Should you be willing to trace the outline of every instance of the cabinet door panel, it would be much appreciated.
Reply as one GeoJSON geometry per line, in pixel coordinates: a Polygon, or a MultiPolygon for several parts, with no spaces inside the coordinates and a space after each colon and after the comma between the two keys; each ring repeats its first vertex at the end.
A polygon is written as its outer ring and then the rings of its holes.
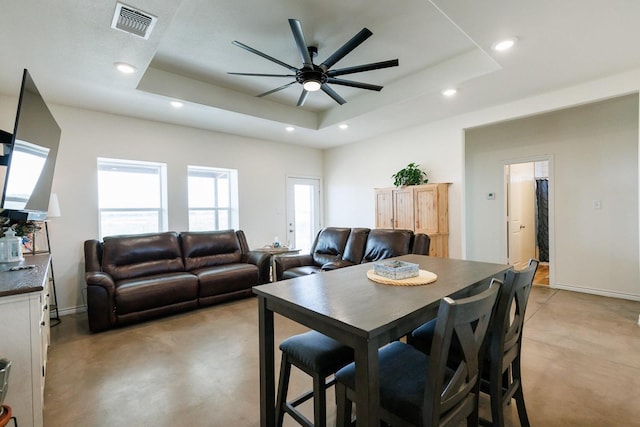
{"type": "Polygon", "coordinates": [[[428,234],[436,233],[440,232],[439,227],[438,204],[438,186],[428,186],[417,189],[415,194],[416,202],[416,230],[428,234]]]}
{"type": "Polygon", "coordinates": [[[389,229],[393,228],[393,202],[392,191],[384,189],[385,190],[376,190],[376,217],[375,228],[384,228],[389,229]]]}
{"type": "Polygon", "coordinates": [[[413,195],[413,190],[409,188],[395,190],[394,192],[395,216],[394,214],[395,221],[394,228],[399,229],[403,229],[414,230],[414,218],[413,195]]]}

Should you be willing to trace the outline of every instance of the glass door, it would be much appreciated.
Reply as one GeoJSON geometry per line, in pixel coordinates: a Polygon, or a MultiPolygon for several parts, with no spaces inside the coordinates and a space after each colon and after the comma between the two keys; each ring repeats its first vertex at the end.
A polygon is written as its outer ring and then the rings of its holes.
{"type": "Polygon", "coordinates": [[[312,244],[320,228],[320,180],[316,178],[287,177],[287,244],[296,249],[300,249],[301,253],[309,253],[312,244]]]}

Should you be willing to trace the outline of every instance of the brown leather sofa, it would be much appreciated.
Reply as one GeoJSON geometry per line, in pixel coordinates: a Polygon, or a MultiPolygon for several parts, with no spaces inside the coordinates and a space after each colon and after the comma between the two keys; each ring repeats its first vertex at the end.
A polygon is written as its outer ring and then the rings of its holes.
{"type": "Polygon", "coordinates": [[[310,254],[277,257],[275,261],[277,281],[364,263],[378,261],[384,259],[407,254],[418,254],[429,255],[430,237],[421,233],[415,234],[410,230],[327,227],[321,230],[316,237],[311,248],[310,254]]]}
{"type": "Polygon", "coordinates": [[[85,278],[87,285],[87,307],[90,330],[96,332],[197,308],[236,298],[252,296],[252,286],[269,282],[270,258],[268,254],[250,251],[243,231],[226,230],[209,232],[169,232],[105,237],[103,242],[96,240],[88,240],[84,242],[85,262],[85,278]]]}

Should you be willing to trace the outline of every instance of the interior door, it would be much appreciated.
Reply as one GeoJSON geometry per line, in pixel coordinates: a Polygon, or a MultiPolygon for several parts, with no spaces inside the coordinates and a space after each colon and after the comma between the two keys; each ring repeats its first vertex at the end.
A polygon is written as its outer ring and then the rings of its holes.
{"type": "Polygon", "coordinates": [[[301,250],[301,253],[309,253],[312,244],[321,226],[320,214],[321,210],[320,203],[320,180],[316,178],[287,177],[287,245],[301,250]]]}
{"type": "Polygon", "coordinates": [[[517,269],[525,267],[530,259],[535,257],[536,252],[535,231],[535,194],[534,163],[519,163],[505,166],[507,186],[507,207],[508,263],[512,265],[517,269]]]}

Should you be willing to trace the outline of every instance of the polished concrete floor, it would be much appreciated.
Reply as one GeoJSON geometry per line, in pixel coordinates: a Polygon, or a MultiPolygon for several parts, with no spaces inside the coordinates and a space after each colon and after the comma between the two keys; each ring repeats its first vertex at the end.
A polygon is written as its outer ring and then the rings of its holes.
{"type": "MultiPolygon", "coordinates": [[[[53,329],[45,391],[45,427],[80,426],[219,426],[246,427],[259,425],[259,404],[257,313],[257,299],[250,298],[129,327],[96,334],[89,334],[85,314],[65,316],[61,324],[53,329]]],[[[551,289],[544,286],[535,286],[528,307],[525,328],[523,377],[525,398],[532,427],[563,426],[640,426],[640,303],[551,289]]],[[[276,316],[276,342],[305,329],[291,321],[276,316]]],[[[292,377],[292,392],[301,391],[311,385],[308,377],[294,370],[292,377]]],[[[516,405],[509,405],[508,425],[519,425],[513,413],[516,405]]],[[[329,416],[332,424],[336,410],[330,405],[329,416]]],[[[285,426],[296,424],[287,416],[285,426]]],[[[483,399],[481,410],[486,411],[487,401],[483,399]]]]}

